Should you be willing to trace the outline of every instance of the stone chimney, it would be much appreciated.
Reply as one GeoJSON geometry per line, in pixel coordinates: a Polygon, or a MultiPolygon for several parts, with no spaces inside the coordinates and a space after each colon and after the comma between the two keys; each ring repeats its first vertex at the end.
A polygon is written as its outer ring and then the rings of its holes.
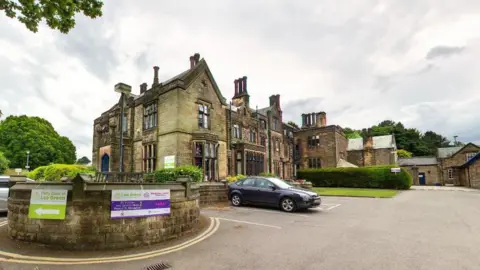
{"type": "Polygon", "coordinates": [[[301,115],[302,119],[302,127],[301,125],[302,128],[306,127],[306,114],[303,114],[301,115]]]}
{"type": "Polygon", "coordinates": [[[281,110],[280,107],[280,96],[278,93],[277,95],[273,95],[269,97],[270,102],[270,106],[273,106],[275,104],[278,109],[281,110]]]}
{"type": "Polygon", "coordinates": [[[237,80],[238,84],[238,94],[242,94],[243,92],[243,82],[242,78],[238,78],[237,80]]]}
{"type": "Polygon", "coordinates": [[[200,54],[199,53],[195,53],[194,56],[194,62],[195,66],[198,65],[200,58],[200,54]]]}
{"type": "Polygon", "coordinates": [[[369,132],[367,136],[367,137],[364,141],[364,149],[372,149],[373,147],[373,137],[369,132]]]}
{"type": "Polygon", "coordinates": [[[321,113],[319,112],[314,114],[315,118],[315,127],[322,127],[321,117],[321,113]]]}
{"type": "Polygon", "coordinates": [[[242,88],[242,93],[248,93],[247,90],[247,77],[245,76],[243,76],[241,80],[242,80],[242,84],[243,90],[242,88]]]}
{"type": "Polygon", "coordinates": [[[325,112],[322,112],[318,113],[319,117],[320,127],[326,127],[327,125],[327,117],[325,112]]]}
{"type": "Polygon", "coordinates": [[[237,78],[235,81],[234,79],[234,83],[235,89],[234,97],[238,95],[239,93],[239,82],[237,78]]]}
{"type": "Polygon", "coordinates": [[[152,87],[153,86],[158,85],[159,83],[158,75],[159,67],[157,66],[155,66],[153,67],[154,71],[154,78],[152,87]]]}
{"type": "Polygon", "coordinates": [[[190,59],[190,69],[193,69],[195,65],[194,58],[194,56],[190,56],[189,61],[190,59]]]}
{"type": "Polygon", "coordinates": [[[147,83],[142,83],[140,86],[140,94],[142,94],[146,92],[148,84],[147,86],[147,83]]]}

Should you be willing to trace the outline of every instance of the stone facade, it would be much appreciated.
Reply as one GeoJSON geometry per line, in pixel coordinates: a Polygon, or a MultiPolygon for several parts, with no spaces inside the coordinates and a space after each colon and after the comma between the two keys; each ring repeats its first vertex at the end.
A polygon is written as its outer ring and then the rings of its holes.
{"type": "Polygon", "coordinates": [[[385,135],[383,136],[369,136],[366,138],[349,139],[347,149],[347,161],[360,167],[367,166],[392,165],[397,163],[396,143],[393,135],[385,135]]]}
{"type": "Polygon", "coordinates": [[[400,166],[406,169],[412,176],[413,181],[413,185],[433,185],[442,184],[440,178],[440,174],[437,165],[422,165],[418,166],[400,166]],[[424,182],[420,183],[419,175],[422,175],[422,173],[425,178],[424,182]]]}
{"type": "Polygon", "coordinates": [[[153,244],[172,239],[197,231],[200,216],[199,209],[199,188],[193,185],[177,183],[171,184],[143,184],[141,188],[139,184],[84,183],[76,178],[73,183],[17,183],[11,190],[11,196],[8,202],[8,233],[11,239],[45,244],[53,247],[71,250],[96,250],[126,248],[153,244]],[[171,195],[171,214],[166,216],[120,219],[110,219],[111,190],[126,188],[131,189],[170,189],[171,195]],[[67,207],[65,220],[28,219],[28,212],[32,188],[48,189],[50,188],[68,190],[67,207]]]}
{"type": "Polygon", "coordinates": [[[459,173],[459,177],[461,185],[474,188],[480,188],[480,154],[477,154],[477,155],[467,162],[467,163],[460,167],[459,173]]]}
{"type": "Polygon", "coordinates": [[[474,144],[470,143],[462,147],[442,148],[438,148],[438,160],[439,164],[440,176],[443,182],[447,184],[461,185],[465,186],[467,184],[461,181],[460,176],[461,169],[460,167],[468,161],[468,158],[473,157],[476,153],[480,152],[480,147],[474,144]],[[454,150],[450,152],[447,150],[454,150]]]}

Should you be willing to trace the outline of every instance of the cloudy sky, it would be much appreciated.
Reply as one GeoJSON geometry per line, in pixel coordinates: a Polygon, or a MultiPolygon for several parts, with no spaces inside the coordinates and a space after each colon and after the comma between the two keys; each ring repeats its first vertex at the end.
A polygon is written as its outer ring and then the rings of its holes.
{"type": "Polygon", "coordinates": [[[105,0],[103,18],[92,20],[79,15],[76,28],[66,36],[41,25],[38,33],[32,33],[19,23],[0,14],[0,108],[6,116],[24,114],[43,117],[50,121],[59,133],[70,137],[76,146],[78,156],[91,156],[92,124],[94,119],[119,99],[112,86],[121,81],[130,84],[137,93],[142,82],[152,83],[153,65],[159,65],[161,79],[165,80],[189,68],[189,56],[197,52],[206,59],[225,97],[229,100],[233,94],[233,79],[246,75],[252,105],[268,106],[268,96],[280,93],[285,120],[300,122],[300,113],[327,111],[328,123],[355,128],[368,127],[385,119],[403,122],[408,127],[416,127],[422,131],[433,130],[450,138],[457,134],[462,141],[480,142],[480,87],[480,1],[421,0],[376,1],[372,0],[302,1],[275,0],[167,1],[151,0],[131,1],[105,0]]]}

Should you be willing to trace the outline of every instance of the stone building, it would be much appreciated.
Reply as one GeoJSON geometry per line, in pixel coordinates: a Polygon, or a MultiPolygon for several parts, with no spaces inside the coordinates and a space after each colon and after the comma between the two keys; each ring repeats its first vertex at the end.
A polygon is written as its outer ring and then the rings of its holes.
{"type": "Polygon", "coordinates": [[[438,161],[436,157],[413,157],[411,158],[400,158],[398,161],[399,166],[405,168],[412,176],[414,185],[436,185],[438,184],[443,185],[441,178],[440,171],[438,165],[438,161]]]}
{"type": "Polygon", "coordinates": [[[480,188],[480,152],[472,157],[466,162],[459,167],[459,181],[461,185],[468,187],[476,188],[480,188]]]}
{"type": "Polygon", "coordinates": [[[367,166],[373,166],[382,165],[397,164],[397,148],[394,135],[386,135],[382,136],[368,136],[366,139],[362,138],[348,139],[347,156],[348,156],[347,161],[360,167],[367,166]]]}
{"type": "MultiPolygon", "coordinates": [[[[140,87],[140,94],[128,94],[123,121],[124,166],[125,171],[142,172],[151,172],[164,167],[164,160],[172,158],[176,166],[194,164],[202,168],[206,179],[215,180],[227,177],[227,135],[225,121],[225,109],[227,104],[219,89],[205,60],[200,58],[199,54],[190,57],[190,65],[188,69],[167,81],[159,82],[158,73],[159,68],[154,66],[154,78],[152,84],[149,88],[145,82],[140,87]]],[[[93,149],[92,162],[100,171],[119,171],[119,148],[120,134],[119,130],[120,108],[118,104],[94,120],[93,149]]]]}
{"type": "Polygon", "coordinates": [[[302,114],[302,127],[298,130],[294,131],[295,149],[296,155],[296,169],[311,168],[337,167],[340,160],[346,159],[347,153],[347,140],[341,127],[334,125],[327,125],[327,116],[325,112],[302,114]]]}
{"type": "Polygon", "coordinates": [[[480,151],[480,147],[472,143],[469,143],[462,147],[452,147],[438,148],[437,155],[441,179],[443,183],[447,184],[462,185],[466,186],[465,178],[460,178],[461,171],[464,165],[480,151]]]}
{"type": "Polygon", "coordinates": [[[273,173],[282,178],[291,178],[293,174],[292,162],[293,156],[293,132],[283,128],[287,125],[283,123],[281,106],[280,101],[280,95],[271,95],[268,107],[259,109],[258,108],[252,109],[249,102],[250,98],[247,87],[247,77],[245,76],[234,81],[234,95],[231,102],[226,111],[227,118],[226,125],[228,134],[230,149],[228,153],[229,158],[228,165],[230,175],[242,174],[249,175],[257,175],[263,172],[273,173]]]}

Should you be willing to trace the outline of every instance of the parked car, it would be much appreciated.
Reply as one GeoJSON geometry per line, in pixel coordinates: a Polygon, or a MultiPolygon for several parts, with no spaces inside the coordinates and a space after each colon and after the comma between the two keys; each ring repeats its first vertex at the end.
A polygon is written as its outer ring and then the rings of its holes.
{"type": "MultiPolygon", "coordinates": [[[[0,213],[4,213],[8,212],[7,201],[8,201],[9,191],[9,187],[10,177],[8,176],[0,176],[0,213]]],[[[27,178],[26,181],[29,182],[34,182],[34,180],[27,178]]]]}
{"type": "Polygon", "coordinates": [[[3,213],[8,212],[7,202],[9,190],[9,177],[4,177],[0,176],[0,213],[3,213]]]}
{"type": "Polygon", "coordinates": [[[250,204],[254,205],[278,207],[282,210],[288,212],[293,212],[300,209],[312,208],[320,206],[321,202],[320,196],[314,192],[300,188],[296,188],[277,178],[267,177],[248,177],[230,184],[228,190],[228,197],[233,206],[239,206],[243,204],[250,204]]]}

